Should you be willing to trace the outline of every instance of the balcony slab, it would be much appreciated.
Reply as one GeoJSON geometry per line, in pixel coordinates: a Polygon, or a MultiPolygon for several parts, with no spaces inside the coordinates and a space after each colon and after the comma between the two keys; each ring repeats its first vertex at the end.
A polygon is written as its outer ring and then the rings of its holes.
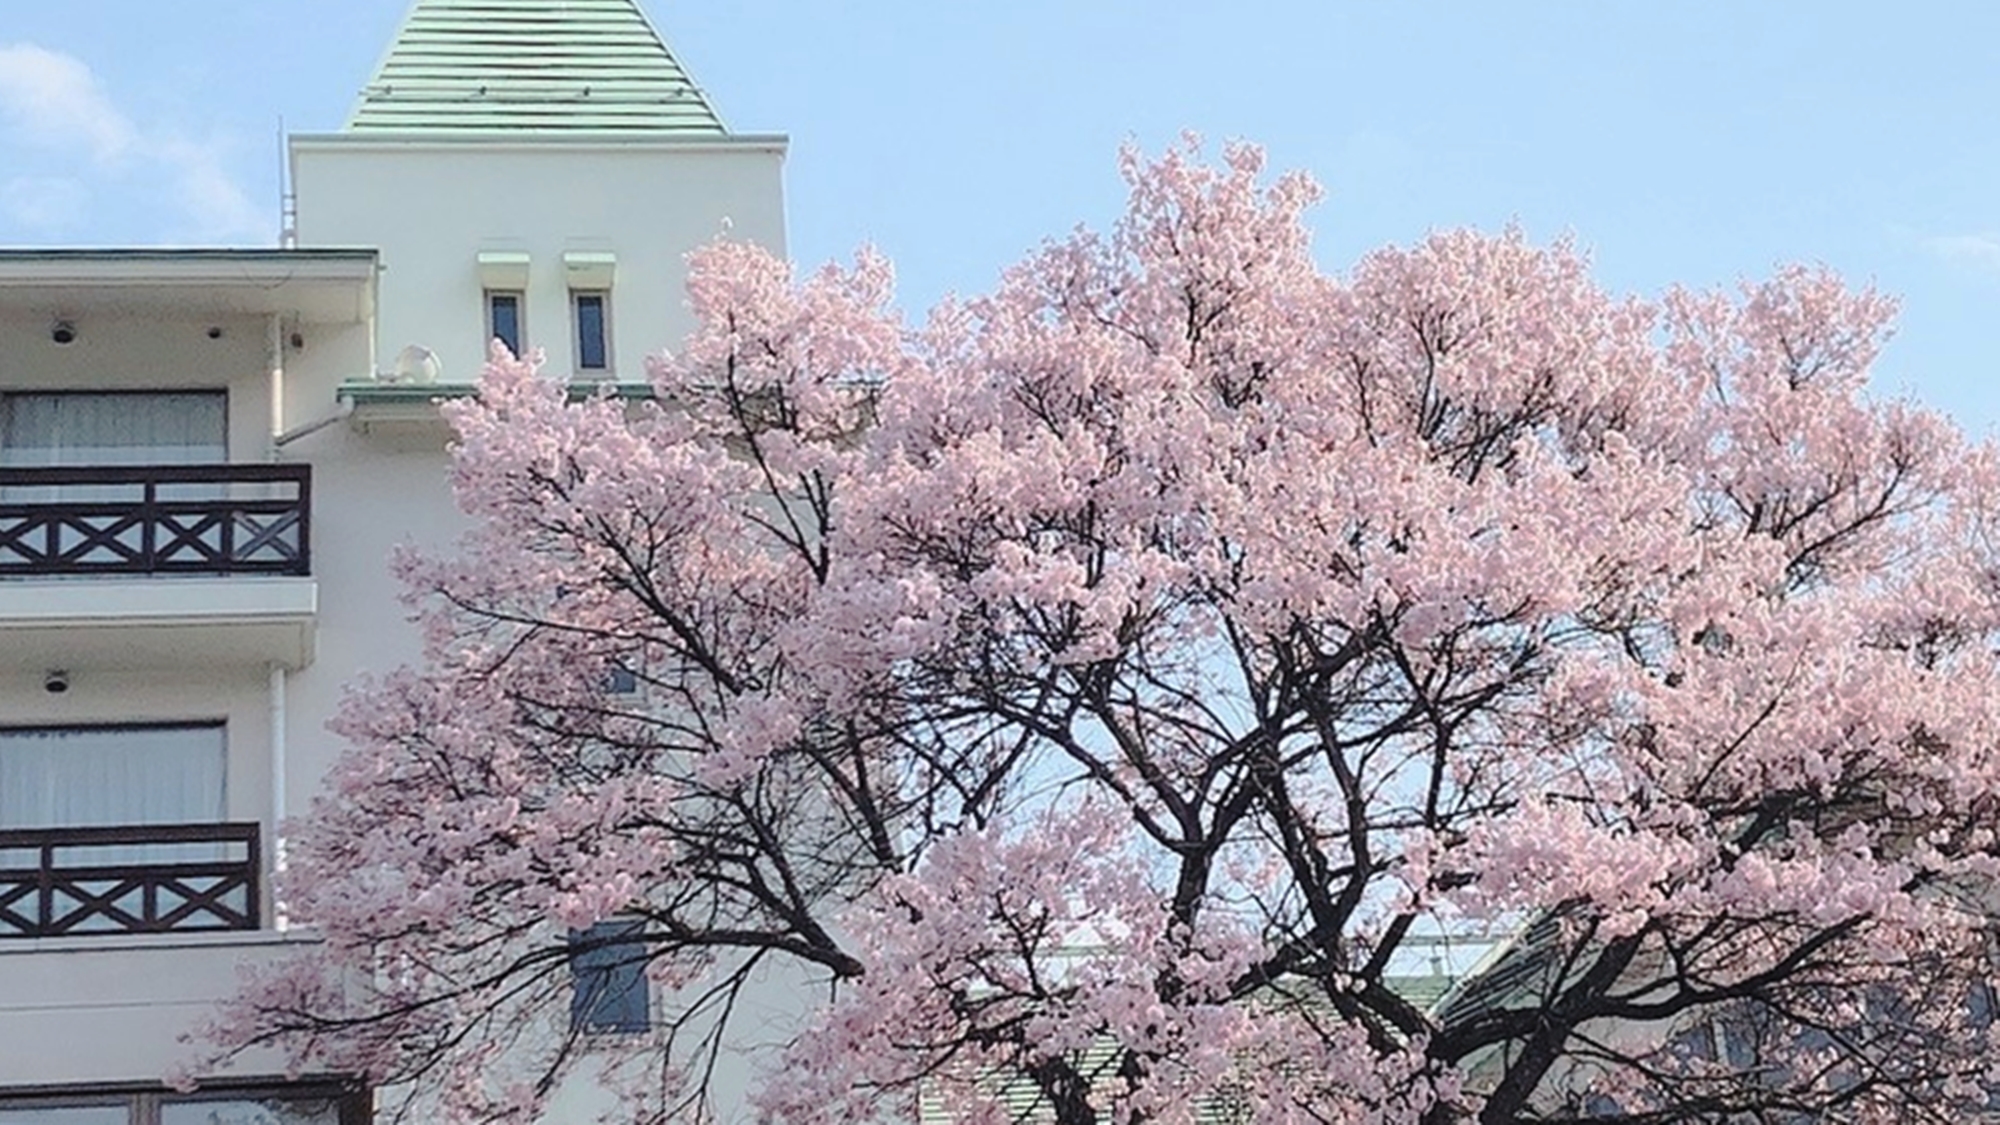
{"type": "MultiPolygon", "coordinates": [[[[201,1054],[201,1047],[181,1040],[215,1015],[217,1002],[237,994],[244,966],[267,966],[306,950],[315,936],[302,931],[276,932],[267,930],[200,934],[25,940],[0,945],[0,1089],[152,1083],[201,1054]]],[[[235,1073],[258,1076],[282,1073],[286,1061],[269,1050],[256,1050],[239,1060],[235,1073]]]]}
{"type": "Polygon", "coordinates": [[[295,670],[311,664],[315,650],[318,584],[311,578],[237,576],[225,578],[167,577],[126,579],[94,578],[0,581],[0,671],[40,671],[54,669],[134,670],[165,666],[248,667],[276,665],[295,670]]]}

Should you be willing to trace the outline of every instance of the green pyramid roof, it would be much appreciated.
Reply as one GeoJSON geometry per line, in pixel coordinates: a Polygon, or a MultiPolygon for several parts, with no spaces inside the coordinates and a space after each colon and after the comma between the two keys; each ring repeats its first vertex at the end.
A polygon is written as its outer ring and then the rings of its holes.
{"type": "Polygon", "coordinates": [[[458,133],[581,132],[723,136],[728,132],[708,101],[667,47],[636,0],[416,0],[391,47],[346,124],[348,132],[458,133]]]}

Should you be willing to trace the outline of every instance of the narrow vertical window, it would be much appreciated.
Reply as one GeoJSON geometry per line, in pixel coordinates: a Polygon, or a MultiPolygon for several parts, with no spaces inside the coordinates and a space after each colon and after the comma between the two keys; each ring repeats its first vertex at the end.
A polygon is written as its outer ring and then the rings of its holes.
{"type": "Polygon", "coordinates": [[[522,310],[523,295],[518,292],[489,290],[486,294],[488,341],[499,340],[518,358],[523,352],[522,310]]]}
{"type": "Polygon", "coordinates": [[[573,983],[571,1026],[578,1032],[626,1034],[645,1032],[650,1028],[649,991],[644,972],[648,954],[643,939],[644,921],[632,918],[618,918],[569,934],[569,957],[573,983]]]}
{"type": "Polygon", "coordinates": [[[577,369],[581,371],[607,371],[610,367],[607,334],[607,295],[602,292],[577,291],[572,293],[577,347],[577,369]]]}

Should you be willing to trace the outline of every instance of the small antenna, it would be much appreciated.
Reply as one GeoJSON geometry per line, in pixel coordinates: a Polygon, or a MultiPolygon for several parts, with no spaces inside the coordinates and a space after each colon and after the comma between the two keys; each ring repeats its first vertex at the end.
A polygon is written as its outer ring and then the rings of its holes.
{"type": "Polygon", "coordinates": [[[298,244],[297,221],[297,198],[289,182],[289,163],[286,128],[283,115],[277,117],[278,184],[280,211],[280,247],[284,249],[296,249],[298,244]]]}

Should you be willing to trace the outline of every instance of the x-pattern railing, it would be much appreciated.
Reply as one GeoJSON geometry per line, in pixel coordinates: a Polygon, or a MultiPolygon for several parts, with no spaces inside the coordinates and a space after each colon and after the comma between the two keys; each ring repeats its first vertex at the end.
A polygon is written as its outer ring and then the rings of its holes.
{"type": "Polygon", "coordinates": [[[0,830],[0,938],[256,929],[259,924],[258,873],[261,855],[259,826],[254,823],[53,828],[0,830]]]}
{"type": "Polygon", "coordinates": [[[135,574],[267,574],[304,576],[310,573],[310,468],[304,464],[175,466],[73,466],[0,469],[0,577],[135,574]]]}

